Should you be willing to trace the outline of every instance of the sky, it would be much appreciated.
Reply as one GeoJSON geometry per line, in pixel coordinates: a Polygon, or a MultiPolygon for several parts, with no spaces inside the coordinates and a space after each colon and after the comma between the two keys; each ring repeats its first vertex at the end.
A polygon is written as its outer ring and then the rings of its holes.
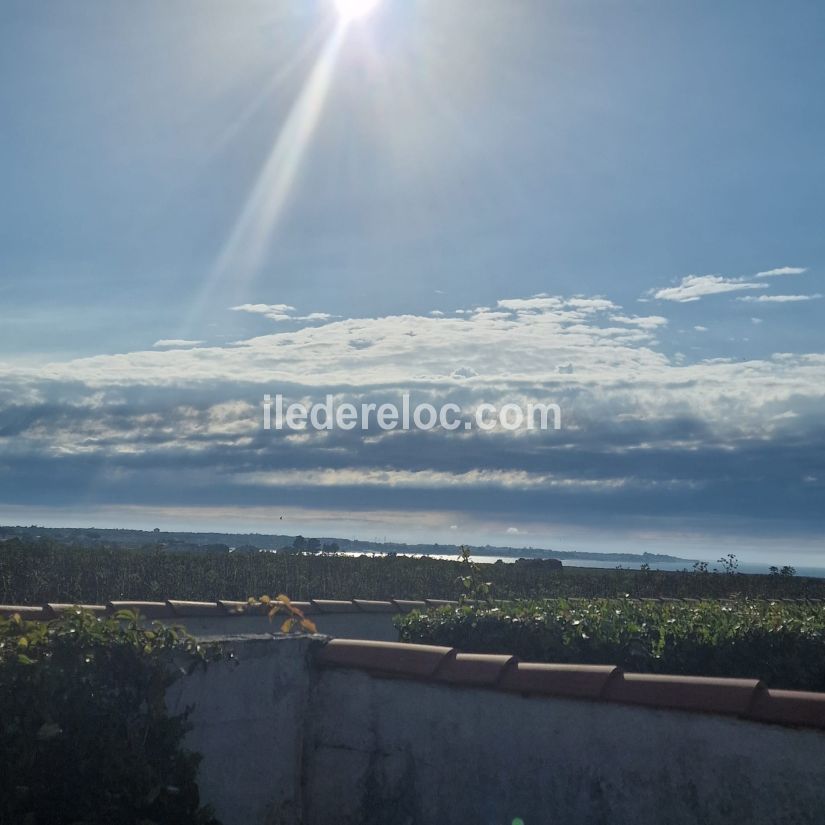
{"type": "Polygon", "coordinates": [[[778,563],[825,563],[825,232],[825,53],[825,6],[820,2],[541,0],[381,0],[371,15],[344,23],[333,0],[75,2],[4,0],[0,16],[0,522],[243,530],[418,541],[713,555],[717,550],[778,563]],[[404,392],[434,403],[554,402],[563,410],[563,428],[552,432],[274,433],[261,428],[261,398],[266,392],[298,399],[394,400],[404,392]]]}

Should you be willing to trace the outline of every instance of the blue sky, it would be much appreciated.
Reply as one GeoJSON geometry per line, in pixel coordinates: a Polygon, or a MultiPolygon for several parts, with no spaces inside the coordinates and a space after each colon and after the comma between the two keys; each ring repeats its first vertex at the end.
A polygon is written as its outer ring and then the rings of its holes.
{"type": "Polygon", "coordinates": [[[0,513],[5,521],[201,524],[260,530],[284,512],[296,532],[663,551],[701,545],[804,560],[824,553],[825,434],[823,430],[825,211],[825,6],[818,2],[546,2],[542,0],[383,0],[373,15],[341,30],[331,1],[33,3],[8,0],[0,8],[0,250],[0,513]],[[572,427],[534,442],[503,436],[465,440],[443,434],[325,444],[264,439],[255,412],[262,392],[285,388],[299,398],[332,392],[374,398],[408,389],[469,404],[486,394],[561,400],[572,427]],[[356,338],[372,345],[353,353],[356,338]]]}

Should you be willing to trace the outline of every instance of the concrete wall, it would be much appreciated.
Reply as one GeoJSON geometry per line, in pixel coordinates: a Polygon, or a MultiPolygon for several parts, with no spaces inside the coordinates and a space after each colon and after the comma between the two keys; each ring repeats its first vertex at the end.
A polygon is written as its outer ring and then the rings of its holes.
{"type": "Polygon", "coordinates": [[[359,671],[325,670],[314,690],[305,765],[305,825],[350,825],[425,823],[429,825],[510,825],[517,817],[528,825],[802,825],[825,822],[825,734],[693,713],[636,708],[617,704],[547,698],[529,698],[488,690],[455,688],[411,681],[377,679],[359,671]]]}
{"type": "Polygon", "coordinates": [[[491,690],[451,687],[431,682],[377,678],[359,670],[320,668],[313,661],[310,638],[264,638],[226,642],[236,657],[179,681],[168,694],[172,709],[195,704],[189,746],[203,754],[200,783],[204,801],[211,802],[224,825],[507,825],[519,818],[530,825],[821,825],[825,809],[825,732],[787,728],[718,716],[641,708],[605,702],[522,696],[491,690]]]}
{"type": "Polygon", "coordinates": [[[307,656],[312,642],[308,637],[274,638],[264,636],[223,639],[225,659],[178,680],[166,695],[170,712],[179,713],[189,706],[195,706],[190,719],[194,726],[187,739],[187,747],[203,755],[198,778],[202,801],[213,805],[218,819],[225,825],[298,825],[301,821],[301,786],[303,741],[310,683],[310,668],[307,656]]]}

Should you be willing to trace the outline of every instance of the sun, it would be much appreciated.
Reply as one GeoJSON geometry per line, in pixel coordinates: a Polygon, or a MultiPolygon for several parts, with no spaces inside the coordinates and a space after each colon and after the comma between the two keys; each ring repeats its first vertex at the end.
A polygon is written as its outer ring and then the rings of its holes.
{"type": "Polygon", "coordinates": [[[349,22],[361,18],[365,17],[374,11],[381,0],[335,0],[335,4],[340,18],[345,22],[349,22]]]}

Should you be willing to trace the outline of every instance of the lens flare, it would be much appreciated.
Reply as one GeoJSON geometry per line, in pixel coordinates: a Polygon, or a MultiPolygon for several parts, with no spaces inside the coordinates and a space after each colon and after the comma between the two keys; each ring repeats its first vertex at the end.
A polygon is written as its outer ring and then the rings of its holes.
{"type": "Polygon", "coordinates": [[[343,21],[348,22],[364,17],[373,12],[378,5],[379,0],[335,0],[335,4],[339,15],[343,21]]]}

